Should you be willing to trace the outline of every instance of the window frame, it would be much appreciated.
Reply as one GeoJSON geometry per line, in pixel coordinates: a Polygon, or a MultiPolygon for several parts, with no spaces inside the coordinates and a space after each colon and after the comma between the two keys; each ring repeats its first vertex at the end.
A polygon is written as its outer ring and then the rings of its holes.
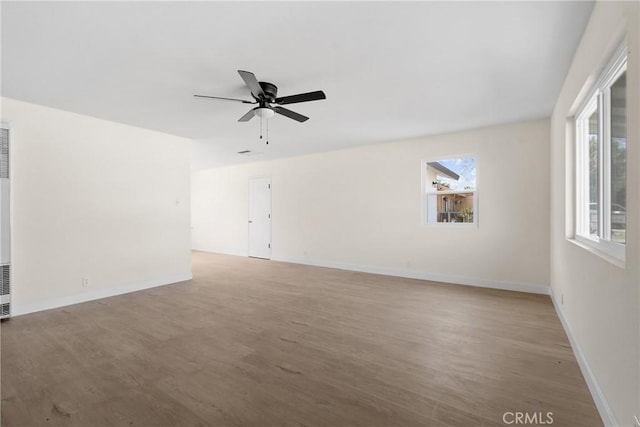
{"type": "Polygon", "coordinates": [[[479,228],[479,184],[479,176],[478,155],[474,154],[461,154],[459,155],[442,156],[435,158],[431,158],[421,161],[421,172],[422,192],[421,201],[422,205],[421,214],[421,222],[422,226],[437,227],[479,228]],[[474,158],[476,174],[475,188],[471,190],[467,189],[455,190],[429,191],[432,189],[431,183],[427,181],[426,170],[429,162],[435,162],[459,158],[470,158],[474,158]],[[428,222],[428,195],[444,195],[467,194],[473,193],[473,222],[428,222]]]}
{"type": "Polygon", "coordinates": [[[627,48],[625,42],[616,51],[574,116],[575,148],[575,213],[574,217],[575,225],[573,239],[578,242],[606,255],[624,263],[625,259],[626,243],[615,242],[611,240],[611,142],[611,87],[623,73],[627,72],[627,48]],[[590,117],[597,109],[598,113],[598,201],[597,205],[598,217],[598,234],[593,236],[590,232],[589,171],[589,154],[588,121],[590,117]]]}

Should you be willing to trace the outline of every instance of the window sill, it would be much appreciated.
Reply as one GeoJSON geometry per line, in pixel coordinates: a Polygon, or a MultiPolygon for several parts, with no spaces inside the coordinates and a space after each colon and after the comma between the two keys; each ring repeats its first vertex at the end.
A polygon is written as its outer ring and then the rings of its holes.
{"type": "Polygon", "coordinates": [[[444,228],[478,228],[478,224],[474,222],[469,223],[457,222],[438,223],[432,222],[423,222],[423,226],[429,227],[444,228]]]}
{"type": "Polygon", "coordinates": [[[568,238],[569,242],[581,248],[586,250],[591,253],[620,268],[625,269],[625,256],[623,252],[621,257],[608,252],[602,249],[602,248],[597,242],[593,242],[587,239],[580,236],[576,236],[572,238],[568,238]]]}

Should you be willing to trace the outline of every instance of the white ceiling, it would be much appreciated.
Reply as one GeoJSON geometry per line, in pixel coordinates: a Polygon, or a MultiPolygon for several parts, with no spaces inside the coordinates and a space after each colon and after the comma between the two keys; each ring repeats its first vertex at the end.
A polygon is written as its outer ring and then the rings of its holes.
{"type": "Polygon", "coordinates": [[[195,139],[193,169],[296,155],[549,116],[593,5],[589,2],[239,2],[2,2],[2,95],[9,97],[195,139]],[[251,106],[239,103],[192,98],[195,93],[249,99],[248,92],[237,72],[238,68],[254,72],[259,79],[277,84],[280,96],[322,89],[328,100],[287,106],[312,118],[302,124],[279,115],[270,121],[270,145],[259,141],[259,119],[244,123],[236,122],[251,106]],[[236,153],[246,149],[264,153],[250,158],[236,153]]]}

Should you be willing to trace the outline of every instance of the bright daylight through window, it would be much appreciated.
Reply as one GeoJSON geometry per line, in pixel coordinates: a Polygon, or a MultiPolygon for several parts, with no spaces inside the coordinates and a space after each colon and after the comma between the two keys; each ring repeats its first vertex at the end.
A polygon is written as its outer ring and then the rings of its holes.
{"type": "Polygon", "coordinates": [[[624,260],[624,251],[626,239],[626,160],[627,135],[626,48],[622,46],[598,81],[593,92],[576,116],[576,239],[620,260],[624,260]]]}
{"type": "Polygon", "coordinates": [[[423,162],[424,198],[426,223],[433,224],[477,224],[476,160],[473,156],[465,156],[448,159],[423,162]]]}

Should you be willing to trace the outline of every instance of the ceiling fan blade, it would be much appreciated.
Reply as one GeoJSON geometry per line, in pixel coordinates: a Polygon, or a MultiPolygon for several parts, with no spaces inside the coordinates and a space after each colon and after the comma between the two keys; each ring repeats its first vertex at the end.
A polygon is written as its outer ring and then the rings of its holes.
{"type": "Polygon", "coordinates": [[[254,113],[254,109],[251,109],[251,110],[241,117],[238,121],[241,122],[246,122],[253,118],[255,114],[254,113]]]}
{"type": "Polygon", "coordinates": [[[315,91],[311,92],[282,97],[276,98],[274,102],[281,105],[288,104],[304,102],[318,100],[326,99],[326,96],[323,91],[315,91]]]}
{"type": "Polygon", "coordinates": [[[222,97],[212,96],[208,96],[195,94],[194,97],[204,98],[217,99],[241,102],[247,104],[255,104],[256,102],[232,98],[222,97]]]}
{"type": "Polygon", "coordinates": [[[285,108],[277,106],[273,108],[275,112],[282,115],[297,121],[300,122],[304,122],[308,120],[310,118],[285,108]]]}
{"type": "Polygon", "coordinates": [[[265,97],[263,90],[254,74],[248,71],[238,70],[238,72],[248,87],[255,98],[262,99],[265,97]]]}

